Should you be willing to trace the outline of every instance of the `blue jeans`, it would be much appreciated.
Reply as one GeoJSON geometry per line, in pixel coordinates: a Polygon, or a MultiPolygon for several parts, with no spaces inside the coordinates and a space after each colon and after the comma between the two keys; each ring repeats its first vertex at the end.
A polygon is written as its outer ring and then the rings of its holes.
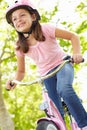
{"type": "MultiPolygon", "coordinates": [[[[65,64],[63,68],[52,77],[45,80],[44,79],[44,83],[46,87],[46,88],[48,91],[49,97],[52,99],[56,106],[59,110],[62,116],[64,115],[64,112],[62,106],[61,99],[62,97],[64,101],[68,107],[69,110],[71,114],[72,114],[76,121],[79,127],[81,128],[85,126],[87,126],[87,114],[81,103],[81,102],[75,92],[72,86],[73,81],[74,77],[74,70],[72,65],[70,64],[72,63],[68,63],[66,64],[65,64]]],[[[49,72],[50,74],[55,68],[49,72]]]]}

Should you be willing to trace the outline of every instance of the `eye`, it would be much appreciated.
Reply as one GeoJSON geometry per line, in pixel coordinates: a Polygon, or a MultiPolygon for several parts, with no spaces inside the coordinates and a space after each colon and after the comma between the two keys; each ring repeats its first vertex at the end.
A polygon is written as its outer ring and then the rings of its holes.
{"type": "Polygon", "coordinates": [[[25,13],[22,13],[21,16],[25,16],[25,13]]]}
{"type": "Polygon", "coordinates": [[[12,18],[12,22],[16,21],[16,18],[12,18]]]}

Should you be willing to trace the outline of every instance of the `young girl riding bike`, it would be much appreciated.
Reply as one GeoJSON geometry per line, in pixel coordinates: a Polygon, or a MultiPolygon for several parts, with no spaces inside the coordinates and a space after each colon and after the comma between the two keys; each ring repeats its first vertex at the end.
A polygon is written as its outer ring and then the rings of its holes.
{"type": "MultiPolygon", "coordinates": [[[[17,72],[14,78],[15,79],[20,81],[24,78],[25,68],[25,56],[32,58],[35,62],[38,68],[38,70],[41,76],[43,76],[53,71],[58,65],[62,63],[63,59],[67,55],[60,46],[56,39],[56,38],[60,38],[68,40],[70,40],[72,45],[73,51],[72,57],[74,61],[74,63],[78,64],[81,63],[82,59],[83,59],[82,56],[80,46],[80,41],[78,36],[74,33],[64,30],[63,30],[52,25],[46,23],[42,24],[39,23],[40,17],[39,13],[30,0],[17,0],[13,3],[15,4],[9,5],[9,6],[6,13],[6,18],[7,22],[13,26],[17,32],[18,36],[18,41],[16,42],[16,46],[15,51],[17,58],[17,72]]],[[[45,84],[48,91],[49,96],[53,101],[59,110],[63,118],[63,114],[64,114],[61,102],[62,97],[64,101],[67,105],[69,109],[69,110],[75,119],[79,127],[83,130],[87,130],[87,114],[81,103],[72,86],[73,82],[74,75],[74,71],[73,67],[71,63],[67,63],[57,74],[52,77],[45,80],[44,81],[45,84]]],[[[9,90],[13,89],[17,86],[16,85],[15,83],[12,87],[11,84],[11,80],[8,80],[6,84],[6,88],[9,90]]]]}

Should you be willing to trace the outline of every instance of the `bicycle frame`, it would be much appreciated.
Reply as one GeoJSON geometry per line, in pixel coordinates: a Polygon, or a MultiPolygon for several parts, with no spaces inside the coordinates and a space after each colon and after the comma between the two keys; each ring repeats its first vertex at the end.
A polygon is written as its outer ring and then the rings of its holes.
{"type": "Polygon", "coordinates": [[[39,108],[42,110],[44,110],[47,116],[47,117],[42,118],[37,121],[37,123],[38,123],[44,120],[46,121],[50,121],[54,122],[55,125],[61,130],[67,130],[66,125],[65,127],[65,123],[60,114],[56,107],[52,101],[49,97],[46,89],[43,83],[42,84],[42,93],[44,102],[40,105],[44,105],[39,108]],[[41,108],[42,107],[44,108],[41,108]]]}
{"type": "MultiPolygon", "coordinates": [[[[54,123],[58,128],[58,129],[63,130],[67,130],[65,123],[60,114],[58,110],[55,106],[51,99],[48,97],[48,94],[46,89],[44,85],[42,84],[42,89],[43,87],[42,92],[44,102],[43,106],[40,108],[46,112],[47,117],[44,117],[38,120],[37,123],[37,124],[41,122],[42,121],[50,121],[54,123]]],[[[62,69],[62,68],[66,63],[71,62],[71,59],[66,59],[68,60],[64,60],[62,64],[55,70],[51,73],[47,75],[40,78],[37,78],[36,80],[29,82],[22,82],[15,80],[12,81],[12,83],[15,83],[21,85],[28,85],[28,86],[32,84],[33,84],[40,82],[41,84],[43,80],[48,78],[54,75],[61,69],[62,69]]],[[[71,121],[71,126],[72,130],[80,130],[82,129],[78,128],[77,124],[74,119],[73,117],[71,121]]]]}

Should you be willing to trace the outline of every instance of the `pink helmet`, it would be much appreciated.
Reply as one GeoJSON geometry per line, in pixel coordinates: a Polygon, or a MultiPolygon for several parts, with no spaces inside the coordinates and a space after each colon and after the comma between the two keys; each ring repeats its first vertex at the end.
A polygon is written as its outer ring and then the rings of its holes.
{"type": "Polygon", "coordinates": [[[34,6],[31,2],[30,0],[14,0],[14,2],[12,2],[12,4],[8,6],[6,14],[6,19],[9,24],[12,23],[10,16],[11,16],[11,15],[15,10],[23,8],[23,9],[27,9],[28,11],[32,11],[36,14],[37,18],[37,20],[40,20],[40,16],[38,12],[34,6]]]}

